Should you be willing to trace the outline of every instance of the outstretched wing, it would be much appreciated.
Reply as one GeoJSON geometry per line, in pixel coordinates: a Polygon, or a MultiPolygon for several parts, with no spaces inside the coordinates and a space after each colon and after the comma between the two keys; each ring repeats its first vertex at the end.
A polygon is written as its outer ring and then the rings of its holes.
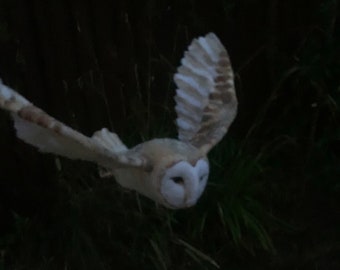
{"type": "Polygon", "coordinates": [[[38,148],[40,151],[57,154],[72,159],[79,159],[94,162],[104,167],[111,169],[128,166],[146,168],[150,166],[146,158],[133,151],[129,151],[123,143],[119,139],[117,135],[105,129],[96,132],[92,137],[88,137],[76,131],[50,116],[40,109],[35,106],[22,96],[4,84],[0,81],[0,107],[12,113],[14,124],[18,138],[38,148]]]}
{"type": "Polygon", "coordinates": [[[174,80],[178,88],[175,95],[177,117],[176,122],[178,129],[178,136],[181,141],[187,142],[200,149],[202,153],[206,154],[214,145],[218,143],[227,132],[237,113],[237,100],[234,85],[234,77],[228,53],[215,34],[210,33],[205,36],[193,40],[181,61],[181,65],[174,76],[174,80]]]}

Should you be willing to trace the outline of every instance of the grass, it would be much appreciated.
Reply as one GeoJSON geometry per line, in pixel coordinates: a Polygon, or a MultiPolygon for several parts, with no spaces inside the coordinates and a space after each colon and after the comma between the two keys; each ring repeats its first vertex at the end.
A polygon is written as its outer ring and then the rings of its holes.
{"type": "MultiPolygon", "coordinates": [[[[338,210],[340,185],[339,156],[339,73],[340,66],[336,59],[339,42],[333,22],[337,20],[333,11],[337,1],[324,1],[312,11],[317,19],[298,39],[293,39],[295,28],[271,37],[260,45],[254,41],[251,50],[258,54],[244,57],[248,47],[237,49],[239,44],[230,44],[237,81],[237,89],[240,102],[239,115],[229,134],[209,155],[211,170],[209,183],[203,196],[194,208],[176,211],[168,210],[133,192],[121,188],[111,179],[99,179],[96,165],[39,154],[14,140],[13,155],[6,162],[15,164],[11,177],[1,180],[17,192],[6,196],[3,205],[8,206],[9,225],[0,236],[0,270],[15,269],[144,269],[336,269],[340,262],[336,257],[339,251],[338,210]],[[287,40],[297,40],[292,46],[287,40]]],[[[61,119],[82,130],[91,132],[102,124],[116,129],[129,147],[153,137],[175,137],[172,75],[184,48],[194,32],[204,33],[206,25],[219,29],[225,22],[237,24],[237,10],[248,6],[234,1],[220,1],[223,8],[216,13],[219,23],[215,24],[208,18],[202,16],[201,5],[192,1],[185,4],[193,22],[189,24],[185,14],[176,20],[180,22],[164,43],[160,42],[157,24],[147,24],[147,28],[139,29],[138,16],[131,11],[128,16],[127,25],[120,38],[133,44],[126,63],[109,76],[108,71],[97,66],[71,79],[65,79],[59,95],[64,95],[67,101],[62,109],[70,119],[61,119]],[[141,38],[139,30],[143,32],[148,38],[141,38]],[[108,77],[116,81],[108,84],[108,77]]],[[[163,9],[168,3],[150,1],[145,14],[151,22],[162,22],[162,16],[171,16],[163,9]]],[[[0,39],[11,40],[6,22],[0,29],[0,39]]],[[[11,128],[7,116],[1,117],[1,129],[11,128]]],[[[181,4],[173,4],[177,14],[182,14],[181,4]]],[[[113,55],[124,53],[112,45],[113,55]]],[[[96,55],[98,48],[89,46],[92,55],[96,55]]],[[[4,150],[7,142],[3,137],[0,143],[4,150]]],[[[3,133],[9,138],[13,133],[3,133]]],[[[104,60],[98,58],[95,62],[99,63],[104,60]]]]}

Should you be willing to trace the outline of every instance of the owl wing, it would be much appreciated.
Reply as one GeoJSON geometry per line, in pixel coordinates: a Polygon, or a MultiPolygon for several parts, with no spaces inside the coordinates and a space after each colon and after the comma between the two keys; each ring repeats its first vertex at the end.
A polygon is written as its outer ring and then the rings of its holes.
{"type": "Polygon", "coordinates": [[[234,86],[234,77],[228,53],[215,34],[210,33],[205,36],[193,40],[181,61],[181,65],[174,76],[174,80],[178,88],[175,97],[176,104],[175,108],[177,115],[176,123],[178,130],[178,136],[179,140],[190,143],[205,154],[216,144],[218,143],[227,132],[237,113],[237,99],[234,86]]]}
{"type": "Polygon", "coordinates": [[[18,138],[36,147],[42,152],[52,153],[72,159],[79,159],[94,162],[104,167],[112,169],[123,167],[139,167],[147,169],[150,165],[147,159],[136,152],[132,150],[128,150],[120,140],[116,134],[110,132],[105,128],[94,133],[93,137],[88,137],[78,132],[55,119],[34,105],[22,96],[4,84],[0,81],[0,107],[12,113],[14,124],[18,138]]]}

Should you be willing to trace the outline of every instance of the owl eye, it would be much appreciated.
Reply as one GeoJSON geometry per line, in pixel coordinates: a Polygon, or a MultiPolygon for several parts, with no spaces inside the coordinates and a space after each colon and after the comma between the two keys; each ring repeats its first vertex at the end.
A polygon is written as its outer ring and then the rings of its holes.
{"type": "Polygon", "coordinates": [[[183,184],[184,183],[184,179],[181,177],[173,177],[170,179],[174,181],[172,182],[175,182],[177,184],[183,184]]]}
{"type": "Polygon", "coordinates": [[[200,181],[201,182],[207,178],[209,176],[206,174],[202,175],[201,175],[199,179],[200,181]]]}

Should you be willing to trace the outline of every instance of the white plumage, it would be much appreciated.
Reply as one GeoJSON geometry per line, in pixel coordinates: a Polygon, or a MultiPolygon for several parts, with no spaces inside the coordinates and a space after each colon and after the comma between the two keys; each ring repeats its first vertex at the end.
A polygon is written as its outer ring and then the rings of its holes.
{"type": "Polygon", "coordinates": [[[237,109],[237,100],[234,87],[233,74],[229,58],[227,52],[215,34],[211,33],[193,40],[181,61],[181,65],[174,77],[177,87],[175,99],[176,103],[175,109],[177,116],[178,139],[154,139],[140,144],[130,149],[123,144],[118,135],[109,131],[105,128],[94,133],[92,137],[85,136],[62,123],[50,116],[0,81],[0,107],[11,112],[18,138],[36,147],[42,152],[54,153],[72,159],[80,159],[94,162],[110,171],[120,185],[134,190],[169,208],[182,208],[194,205],[205,189],[209,173],[209,165],[207,157],[208,151],[223,138],[236,115],[237,109]]]}

